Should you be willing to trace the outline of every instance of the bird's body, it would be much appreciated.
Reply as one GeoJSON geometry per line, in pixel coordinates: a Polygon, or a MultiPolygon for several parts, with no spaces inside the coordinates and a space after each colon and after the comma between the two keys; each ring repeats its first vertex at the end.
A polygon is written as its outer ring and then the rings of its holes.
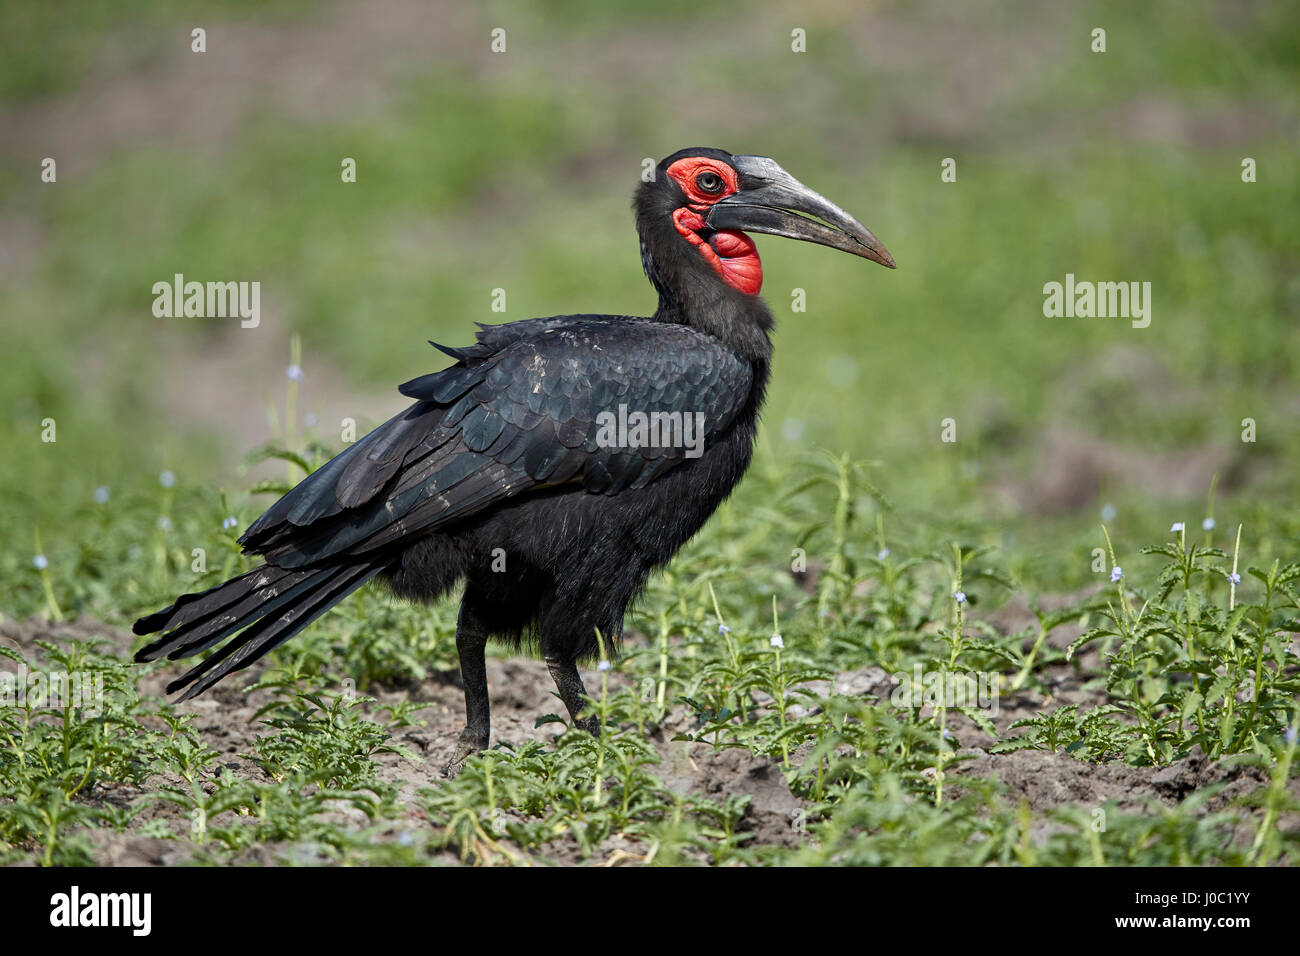
{"type": "Polygon", "coordinates": [[[748,467],[769,372],[771,315],[757,293],[762,274],[752,240],[703,218],[750,217],[754,229],[836,245],[892,266],[892,260],[859,223],[764,160],[701,149],[680,152],[659,165],[664,178],[640,187],[635,203],[644,269],[659,293],[659,307],[651,318],[578,314],[482,327],[473,346],[443,349],[456,364],[401,386],[415,403],[314,472],[250,526],[240,543],[266,564],[201,594],[181,596],[174,605],[136,622],[136,633],[168,632],[137,654],[137,660],[188,656],[227,640],[220,650],[168,687],[193,696],[286,640],[377,574],[400,596],[428,602],[465,583],[457,635],[469,720],[450,770],[489,741],[488,704],[483,652],[488,637],[536,644],[576,722],[585,694],[575,662],[596,655],[599,634],[615,649],[626,609],[654,569],[666,563],[728,496],[748,467]],[[771,222],[753,193],[800,187],[814,215],[844,217],[837,234],[810,220],[771,222]],[[771,185],[774,169],[789,180],[771,185]],[[755,186],[742,190],[747,168],[755,186]]]}
{"type": "MultiPolygon", "coordinates": [[[[554,338],[565,343],[566,360],[540,359],[542,367],[559,368],[538,378],[536,395],[549,391],[568,407],[566,419],[585,440],[574,457],[585,462],[581,493],[567,483],[554,483],[514,497],[404,551],[384,575],[399,595],[421,600],[448,591],[464,577],[467,598],[496,636],[535,639],[546,658],[564,654],[587,659],[598,653],[596,630],[613,642],[621,635],[623,611],[654,569],[666,563],[706,520],[739,481],[749,463],[765,374],[693,330],[643,319],[598,318],[565,329],[566,319],[555,320],[555,330],[522,339],[523,351],[547,355],[554,338]],[[602,460],[595,445],[596,417],[608,403],[672,416],[704,409],[706,425],[700,457],[688,457],[690,449],[649,446],[636,450],[615,448],[602,460]],[[609,382],[622,373],[632,381],[625,394],[602,396],[596,382],[609,382]],[[617,366],[610,369],[608,355],[619,355],[617,366]],[[655,381],[674,382],[669,389],[654,386],[655,381]]],[[[577,465],[563,455],[548,479],[554,482],[577,465]]],[[[531,481],[526,452],[516,471],[520,484],[531,481]]]]}

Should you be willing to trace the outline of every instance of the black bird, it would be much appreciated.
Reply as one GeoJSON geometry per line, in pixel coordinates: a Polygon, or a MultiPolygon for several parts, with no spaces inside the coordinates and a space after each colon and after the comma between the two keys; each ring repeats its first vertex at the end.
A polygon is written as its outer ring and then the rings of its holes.
{"type": "Polygon", "coordinates": [[[633,197],[643,268],[660,297],[654,316],[569,315],[484,326],[468,348],[437,347],[456,363],[399,387],[415,403],[318,469],[265,512],[240,538],[243,549],[266,563],[207,591],[188,595],[135,623],[136,634],[165,633],[135,655],[136,662],[187,657],[227,642],[167,688],[191,698],[280,645],[377,574],[402,597],[431,602],[465,580],[456,637],[468,719],[447,773],[489,743],[489,707],[484,654],[489,637],[538,646],[574,723],[599,734],[597,719],[580,717],[585,692],[576,663],[598,654],[597,631],[616,648],[626,608],[655,568],[665,565],[732,491],[749,465],[770,368],[772,315],[759,296],[762,266],[748,230],[823,244],[894,268],[893,258],[867,228],[839,207],[794,179],[771,159],[692,147],[665,158],[633,197]]]}

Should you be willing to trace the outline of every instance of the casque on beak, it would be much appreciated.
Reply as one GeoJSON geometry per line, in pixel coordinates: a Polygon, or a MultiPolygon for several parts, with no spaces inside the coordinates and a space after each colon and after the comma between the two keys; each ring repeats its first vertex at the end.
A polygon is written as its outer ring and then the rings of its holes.
{"type": "Polygon", "coordinates": [[[705,220],[710,229],[750,231],[817,243],[869,259],[889,268],[897,268],[894,259],[876,237],[855,218],[832,202],[801,183],[769,157],[732,156],[732,164],[739,174],[741,190],[714,204],[705,220]]]}

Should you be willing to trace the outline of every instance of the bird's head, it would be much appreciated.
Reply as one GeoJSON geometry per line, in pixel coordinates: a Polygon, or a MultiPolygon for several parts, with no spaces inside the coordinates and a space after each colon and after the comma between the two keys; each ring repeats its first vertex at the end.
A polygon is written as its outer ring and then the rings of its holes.
{"type": "Polygon", "coordinates": [[[636,202],[639,219],[667,217],[683,250],[694,254],[730,286],[746,295],[758,295],[762,280],[761,266],[754,242],[745,232],[756,232],[813,242],[866,258],[890,268],[897,267],[890,253],[862,223],[831,201],[799,182],[773,160],[762,156],[734,155],[720,149],[697,147],[678,151],[658,163],[654,180],[643,185],[636,202]]]}

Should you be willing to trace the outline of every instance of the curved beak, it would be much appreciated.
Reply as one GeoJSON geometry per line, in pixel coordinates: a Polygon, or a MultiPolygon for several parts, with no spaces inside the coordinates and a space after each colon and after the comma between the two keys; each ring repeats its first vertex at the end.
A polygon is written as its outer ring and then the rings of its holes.
{"type": "Polygon", "coordinates": [[[854,217],[829,200],[802,184],[769,158],[757,156],[732,156],[732,163],[739,174],[741,190],[714,204],[705,220],[706,225],[715,230],[733,230],[757,232],[817,243],[869,259],[889,268],[896,268],[895,261],[879,240],[854,217]]]}

